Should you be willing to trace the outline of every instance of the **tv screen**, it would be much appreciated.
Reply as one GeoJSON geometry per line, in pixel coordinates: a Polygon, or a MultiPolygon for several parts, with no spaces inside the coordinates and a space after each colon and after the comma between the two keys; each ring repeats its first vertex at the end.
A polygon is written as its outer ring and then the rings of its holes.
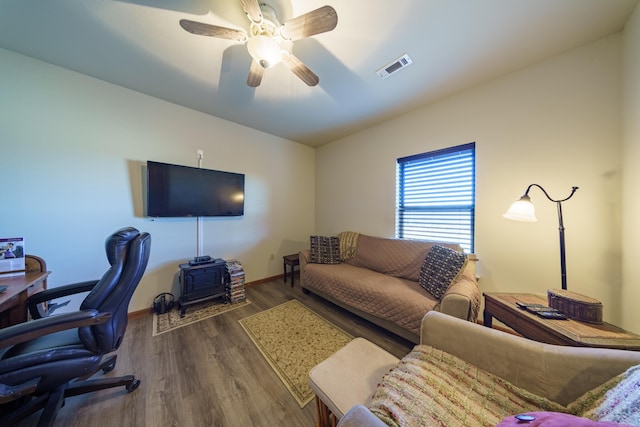
{"type": "Polygon", "coordinates": [[[240,216],[244,214],[244,174],[235,173],[206,169],[149,161],[147,161],[147,216],[156,217],[240,216]]]}

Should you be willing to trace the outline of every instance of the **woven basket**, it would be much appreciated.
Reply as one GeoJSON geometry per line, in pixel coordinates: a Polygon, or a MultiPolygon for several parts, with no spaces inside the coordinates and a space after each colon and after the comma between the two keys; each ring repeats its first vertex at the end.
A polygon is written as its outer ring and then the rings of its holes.
{"type": "Polygon", "coordinates": [[[570,291],[558,289],[551,289],[547,291],[548,297],[548,305],[553,308],[557,309],[572,319],[595,324],[603,324],[602,316],[603,308],[601,301],[570,291]]]}

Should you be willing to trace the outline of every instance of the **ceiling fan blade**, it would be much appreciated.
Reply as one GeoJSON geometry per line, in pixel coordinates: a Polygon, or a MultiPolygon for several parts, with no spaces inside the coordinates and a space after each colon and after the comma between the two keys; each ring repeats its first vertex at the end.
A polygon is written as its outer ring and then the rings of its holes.
{"type": "Polygon", "coordinates": [[[308,85],[313,87],[319,83],[319,77],[315,74],[295,56],[283,50],[282,61],[291,71],[308,85]]]}
{"type": "Polygon", "coordinates": [[[262,22],[262,18],[263,18],[259,3],[257,0],[240,0],[242,5],[243,9],[251,21],[257,24],[258,23],[262,22]]]}
{"type": "Polygon", "coordinates": [[[252,60],[247,81],[247,85],[251,87],[258,87],[261,83],[262,78],[264,73],[264,69],[259,63],[254,60],[252,60]]]}
{"type": "Polygon", "coordinates": [[[323,6],[323,7],[291,19],[286,21],[281,27],[280,32],[283,38],[290,40],[294,40],[333,30],[336,27],[338,20],[337,14],[334,8],[330,6],[323,6]]]}
{"type": "Polygon", "coordinates": [[[187,31],[199,35],[208,36],[244,42],[248,39],[247,35],[244,31],[232,29],[194,21],[183,19],[180,22],[181,27],[187,31]]]}

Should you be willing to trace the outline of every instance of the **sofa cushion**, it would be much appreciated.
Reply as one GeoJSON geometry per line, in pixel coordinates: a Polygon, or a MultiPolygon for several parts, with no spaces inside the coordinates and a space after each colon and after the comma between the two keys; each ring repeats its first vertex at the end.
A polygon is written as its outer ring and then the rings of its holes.
{"type": "Polygon", "coordinates": [[[303,272],[305,286],[314,291],[324,296],[356,309],[393,323],[417,335],[420,331],[421,320],[427,312],[436,308],[438,304],[437,300],[426,292],[415,282],[378,273],[371,270],[343,263],[331,265],[307,264],[303,272]]]}
{"type": "Polygon", "coordinates": [[[419,280],[419,284],[426,290],[439,300],[443,297],[447,290],[456,279],[466,264],[467,260],[466,254],[440,245],[433,245],[426,257],[422,265],[419,280]]]}
{"type": "MultiPolygon", "coordinates": [[[[355,266],[364,268],[391,276],[418,282],[421,267],[424,260],[431,248],[436,242],[376,237],[360,234],[357,241],[356,256],[343,261],[355,266]]],[[[437,243],[442,246],[454,248],[459,247],[455,244],[437,243]]]]}
{"type": "Polygon", "coordinates": [[[340,263],[340,249],[338,237],[331,237],[312,235],[310,238],[310,258],[309,262],[313,263],[328,264],[336,264],[340,263]]]}
{"type": "Polygon", "coordinates": [[[384,376],[377,388],[369,408],[376,415],[389,426],[422,426],[431,425],[462,426],[494,426],[509,415],[531,411],[567,412],[566,408],[545,398],[535,395],[444,351],[425,345],[418,345],[406,356],[400,362],[397,367],[384,376]]]}

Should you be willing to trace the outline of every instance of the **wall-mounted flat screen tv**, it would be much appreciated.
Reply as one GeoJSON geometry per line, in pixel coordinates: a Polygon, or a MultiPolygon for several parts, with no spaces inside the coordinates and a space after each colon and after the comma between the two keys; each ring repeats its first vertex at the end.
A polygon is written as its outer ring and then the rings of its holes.
{"type": "Polygon", "coordinates": [[[191,217],[226,216],[240,216],[244,214],[244,174],[234,173],[151,161],[147,161],[147,217],[191,217]]]}

